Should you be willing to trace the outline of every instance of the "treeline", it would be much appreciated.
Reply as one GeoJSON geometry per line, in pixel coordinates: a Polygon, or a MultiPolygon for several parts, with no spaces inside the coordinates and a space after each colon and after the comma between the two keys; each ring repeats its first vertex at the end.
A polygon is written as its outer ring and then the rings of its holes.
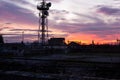
{"type": "Polygon", "coordinates": [[[81,45],[74,42],[75,43],[71,42],[73,43],[68,44],[68,48],[70,52],[78,52],[91,53],[120,53],[120,45],[111,45],[107,44],[101,45],[103,44],[99,45],[81,45]]]}

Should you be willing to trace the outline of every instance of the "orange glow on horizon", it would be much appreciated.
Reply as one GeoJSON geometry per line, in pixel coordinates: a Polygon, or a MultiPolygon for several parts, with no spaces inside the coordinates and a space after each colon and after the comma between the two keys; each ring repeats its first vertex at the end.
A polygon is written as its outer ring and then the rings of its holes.
{"type": "Polygon", "coordinates": [[[76,34],[72,34],[66,38],[66,40],[67,44],[70,40],[70,43],[72,41],[83,44],[92,44],[92,42],[93,40],[95,44],[102,44],[111,43],[115,43],[116,42],[115,38],[114,40],[106,40],[97,36],[98,35],[90,34],[82,34],[78,33],[76,34]]]}
{"type": "MultiPolygon", "coordinates": [[[[94,43],[97,44],[111,43],[115,43],[117,38],[119,39],[120,38],[116,36],[120,36],[119,34],[115,34],[107,36],[106,40],[104,37],[100,37],[94,34],[89,34],[85,33],[87,34],[83,33],[69,33],[69,34],[66,32],[62,32],[62,30],[58,30],[58,29],[51,28],[51,26],[49,26],[49,30],[52,31],[48,33],[51,34],[53,34],[53,37],[55,34],[55,37],[61,37],[59,36],[64,37],[65,37],[66,41],[65,39],[65,42],[68,43],[68,41],[72,41],[77,42],[83,44],[91,44],[94,39],[94,43]],[[66,37],[63,35],[68,34],[66,37]]],[[[8,29],[2,30],[1,29],[1,33],[7,33],[5,34],[10,33],[16,33],[14,34],[20,33],[20,35],[22,31],[10,31],[8,30],[15,29],[22,29],[20,30],[24,29],[22,30],[26,29],[35,30],[37,31],[29,31],[29,30],[24,32],[24,34],[36,34],[37,35],[38,34],[37,29],[38,31],[38,26],[39,25],[35,24],[30,23],[32,24],[18,23],[13,23],[9,24],[5,24],[4,26],[1,26],[1,28],[4,27],[10,27],[8,29]]],[[[35,38],[30,39],[30,37],[25,39],[28,41],[32,41],[37,40],[37,36],[33,37],[35,38]]],[[[5,23],[4,21],[1,21],[1,25],[5,23]]]]}

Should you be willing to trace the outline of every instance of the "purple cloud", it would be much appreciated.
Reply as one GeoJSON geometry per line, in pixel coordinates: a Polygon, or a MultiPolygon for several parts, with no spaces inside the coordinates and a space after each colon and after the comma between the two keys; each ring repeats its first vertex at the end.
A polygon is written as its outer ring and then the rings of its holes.
{"type": "MultiPolygon", "coordinates": [[[[15,35],[13,34],[4,34],[4,41],[6,42],[21,42],[22,40],[22,35],[20,34],[15,35]],[[5,36],[7,35],[12,35],[10,36],[5,36]],[[8,40],[9,40],[10,41],[8,41],[8,40]]],[[[30,39],[38,40],[37,39],[37,35],[31,34],[24,34],[24,40],[25,42],[29,41],[27,42],[31,42],[34,41],[30,39]]]]}
{"type": "MultiPolygon", "coordinates": [[[[36,32],[39,30],[37,29],[12,29],[9,31],[25,31],[36,32]]],[[[49,29],[48,32],[51,32],[49,29]]],[[[41,30],[40,29],[40,31],[41,31],[41,30]]],[[[46,31],[47,33],[47,30],[46,31]]]]}
{"type": "Polygon", "coordinates": [[[64,0],[47,0],[49,1],[57,3],[62,1],[64,0]]]}
{"type": "MultiPolygon", "coordinates": [[[[72,34],[72,33],[89,34],[94,34],[102,38],[107,36],[116,34],[120,34],[120,19],[118,18],[116,18],[116,21],[118,22],[106,23],[104,22],[105,20],[101,18],[100,19],[99,13],[96,17],[94,14],[82,14],[78,12],[79,13],[71,13],[76,16],[78,17],[68,20],[66,17],[67,14],[68,16],[70,12],[65,10],[50,10],[50,17],[53,17],[49,20],[49,24],[50,28],[54,28],[64,32],[72,34]],[[58,20],[58,24],[57,22],[58,20]]],[[[6,2],[2,2],[2,4],[0,4],[0,9],[1,13],[0,14],[0,18],[5,19],[7,21],[15,22],[16,23],[20,23],[21,25],[25,23],[26,24],[32,25],[34,24],[38,24],[38,18],[34,15],[32,11],[29,10],[16,5],[11,3],[9,3],[4,0],[6,2]]],[[[116,16],[119,16],[120,14],[120,9],[116,8],[114,8],[106,6],[101,6],[97,7],[97,12],[102,13],[109,16],[113,15],[113,17],[116,16]]],[[[16,33],[14,32],[25,31],[38,31],[36,30],[29,29],[29,27],[28,25],[28,29],[22,29],[22,27],[19,28],[21,29],[11,29],[10,31],[16,33]]],[[[31,4],[27,1],[29,0],[23,1],[25,0],[20,0],[15,2],[20,2],[18,3],[28,5],[31,4]]],[[[35,35],[31,35],[25,34],[26,40],[29,38],[36,38],[37,34],[35,35]]],[[[20,35],[12,38],[9,37],[9,39],[14,39],[14,41],[16,41],[15,38],[20,40],[16,40],[18,41],[22,40],[21,39],[20,35]]],[[[50,0],[48,1],[58,2],[62,0],[60,0],[50,0]]],[[[67,34],[63,34],[62,36],[68,36],[67,34]]],[[[52,34],[49,35],[52,36],[52,34]]],[[[114,18],[112,18],[112,19],[113,20],[114,18]]],[[[1,28],[0,30],[2,30],[1,28]]]]}
{"type": "Polygon", "coordinates": [[[58,20],[62,20],[62,21],[66,20],[66,16],[65,15],[69,14],[69,11],[64,10],[60,10],[52,9],[54,10],[50,10],[50,16],[52,16],[54,21],[55,19],[57,21],[58,20]]]}
{"type": "Polygon", "coordinates": [[[56,24],[57,27],[56,28],[68,33],[72,34],[73,33],[89,34],[93,34],[98,36],[99,37],[103,38],[109,35],[110,36],[116,34],[120,34],[119,30],[120,32],[120,26],[119,28],[120,23],[112,23],[108,24],[100,21],[101,22],[97,21],[94,23],[79,23],[81,22],[75,23],[66,23],[68,22],[56,24]]]}
{"type": "Polygon", "coordinates": [[[15,22],[16,23],[20,23],[33,24],[37,24],[38,19],[30,10],[19,7],[16,5],[5,2],[2,2],[0,9],[1,12],[0,15],[1,18],[7,21],[15,22]]]}
{"type": "Polygon", "coordinates": [[[106,6],[99,6],[97,10],[97,12],[102,13],[106,15],[118,15],[116,16],[120,15],[120,9],[119,8],[115,8],[106,6]]]}
{"type": "MultiPolygon", "coordinates": [[[[64,32],[70,33],[70,34],[74,33],[87,34],[92,34],[97,35],[97,36],[102,38],[108,36],[114,35],[116,34],[120,34],[120,24],[118,20],[120,19],[118,18],[116,18],[116,21],[111,23],[109,22],[110,23],[106,23],[104,19],[100,18],[99,13],[97,16],[78,13],[72,13],[78,17],[75,19],[71,19],[72,21],[72,23],[67,20],[66,19],[62,20],[62,22],[58,23],[56,23],[53,21],[54,22],[50,21],[50,22],[54,28],[61,30],[64,32]],[[88,22],[84,20],[83,22],[81,18],[82,17],[84,19],[89,20],[94,22],[88,22]]],[[[56,17],[58,18],[54,18],[56,21],[60,19],[61,20],[60,17],[62,17],[66,15],[67,13],[68,12],[64,11],[67,12],[59,16],[56,17]]],[[[60,11],[57,12],[58,11],[52,11],[56,14],[59,15],[60,12],[62,12],[62,11],[58,12],[60,11]]],[[[108,11],[107,15],[113,14],[113,13],[111,13],[112,11],[111,12],[108,10],[107,13],[108,11]]],[[[117,13],[118,14],[117,10],[116,12],[117,9],[115,9],[115,13],[114,14],[117,13]]],[[[100,11],[100,8],[99,9],[100,11]]]]}
{"type": "Polygon", "coordinates": [[[0,30],[1,31],[5,29],[9,29],[9,27],[1,27],[0,30]]]}

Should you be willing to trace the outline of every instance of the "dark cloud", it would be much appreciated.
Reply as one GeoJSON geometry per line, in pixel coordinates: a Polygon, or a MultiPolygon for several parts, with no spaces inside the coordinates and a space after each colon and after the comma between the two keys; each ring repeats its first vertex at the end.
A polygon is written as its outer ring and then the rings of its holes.
{"type": "MultiPolygon", "coordinates": [[[[4,36],[4,41],[7,42],[21,42],[22,40],[22,35],[21,34],[17,34],[17,35],[12,34],[10,35],[12,36],[7,36],[5,35],[9,35],[11,34],[4,34],[3,38],[4,36]]],[[[24,41],[27,42],[34,42],[32,41],[37,39],[37,35],[33,34],[24,34],[24,41]],[[31,39],[32,39],[32,40],[31,41],[31,39]]]]}
{"type": "MultiPolygon", "coordinates": [[[[83,17],[85,20],[87,18],[96,22],[98,22],[101,23],[99,22],[103,23],[104,21],[96,16],[91,16],[87,14],[88,15],[84,14],[78,13],[72,13],[78,17],[83,17]]],[[[79,22],[79,19],[78,20],[79,22]]]]}
{"type": "Polygon", "coordinates": [[[49,11],[53,14],[58,14],[59,12],[59,14],[63,13],[68,14],[69,12],[70,11],[62,10],[58,10],[54,9],[49,11]]]}
{"type": "Polygon", "coordinates": [[[60,10],[52,9],[54,10],[50,10],[50,16],[52,16],[54,21],[55,19],[57,21],[58,20],[62,20],[62,21],[66,20],[66,15],[69,14],[69,11],[64,10],[60,10]]]}
{"type": "Polygon", "coordinates": [[[120,8],[116,8],[105,6],[99,6],[97,10],[97,12],[102,13],[106,15],[115,15],[119,16],[120,14],[120,8]]]}
{"type": "MultiPolygon", "coordinates": [[[[12,29],[9,31],[25,31],[36,32],[39,30],[35,29],[12,29]]],[[[48,32],[51,32],[49,29],[48,32]]],[[[40,31],[41,31],[41,30],[40,29],[40,31]]],[[[47,30],[46,31],[47,33],[47,30]]]]}
{"type": "Polygon", "coordinates": [[[5,29],[9,29],[9,27],[1,27],[0,30],[1,31],[5,29]]]}
{"type": "Polygon", "coordinates": [[[37,30],[33,29],[35,30],[31,29],[12,29],[9,31],[39,31],[37,30]]]}

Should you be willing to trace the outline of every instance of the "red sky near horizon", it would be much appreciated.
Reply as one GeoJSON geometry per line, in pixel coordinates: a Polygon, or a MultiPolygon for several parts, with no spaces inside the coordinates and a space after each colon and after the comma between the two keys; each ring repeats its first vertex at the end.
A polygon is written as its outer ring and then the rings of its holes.
{"type": "MultiPolygon", "coordinates": [[[[120,39],[120,1],[118,0],[93,0],[68,0],[45,0],[48,2],[50,1],[52,4],[52,6],[49,11],[50,14],[48,18],[49,22],[49,37],[65,37],[66,39],[66,41],[76,41],[84,43],[91,43],[93,39],[95,42],[96,43],[101,43],[116,42],[116,39],[120,39]]],[[[0,3],[0,33],[3,34],[5,42],[21,42],[22,38],[22,32],[24,31],[25,42],[29,42],[37,40],[38,22],[38,15],[39,11],[36,9],[36,5],[40,2],[33,0],[8,0],[1,0],[0,3]]]]}

